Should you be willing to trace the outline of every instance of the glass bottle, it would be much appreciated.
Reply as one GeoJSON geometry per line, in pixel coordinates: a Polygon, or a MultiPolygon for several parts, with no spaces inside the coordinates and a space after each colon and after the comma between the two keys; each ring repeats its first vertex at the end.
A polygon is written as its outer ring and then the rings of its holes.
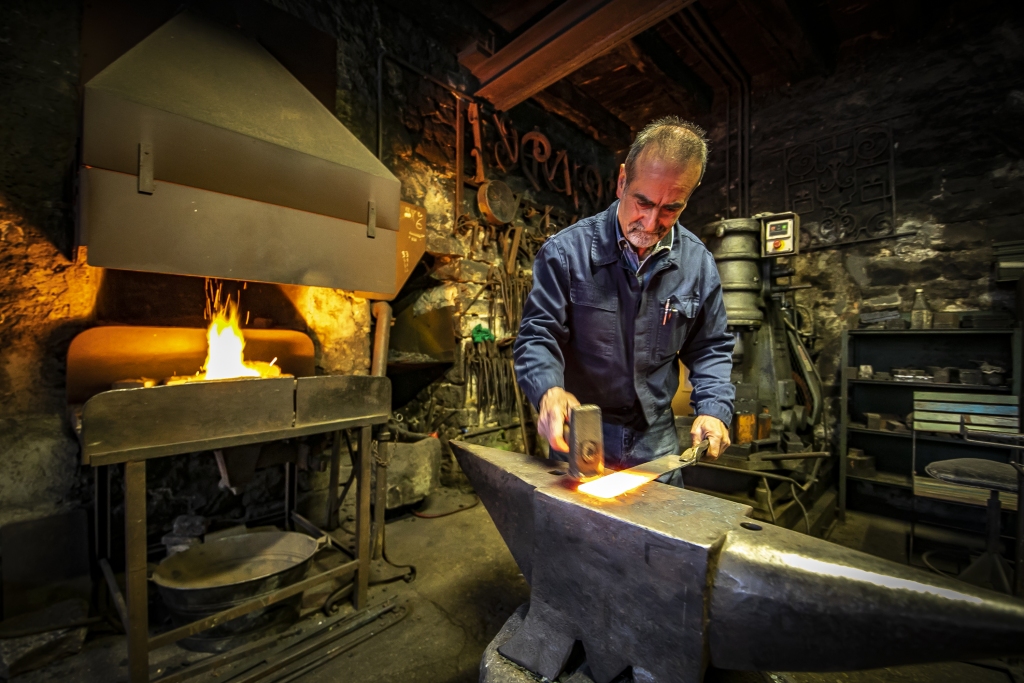
{"type": "Polygon", "coordinates": [[[933,313],[929,307],[923,293],[923,289],[916,289],[915,298],[911,313],[911,329],[931,329],[933,313]]]}

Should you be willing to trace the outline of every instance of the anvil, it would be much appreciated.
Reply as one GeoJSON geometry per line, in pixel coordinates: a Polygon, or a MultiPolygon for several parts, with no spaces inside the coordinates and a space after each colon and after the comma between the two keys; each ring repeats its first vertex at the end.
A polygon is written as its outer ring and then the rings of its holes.
{"type": "MultiPolygon", "coordinates": [[[[698,683],[709,664],[726,670],[839,671],[938,661],[1024,655],[1024,602],[895,563],[790,530],[753,521],[751,507],[653,481],[609,500],[577,492],[575,483],[548,462],[525,455],[454,441],[450,445],[531,587],[530,609],[521,628],[498,650],[504,657],[552,681],[561,673],[576,642],[581,642],[596,683],[607,683],[631,666],[635,681],[698,683]]],[[[679,456],[670,456],[640,467],[648,473],[679,467],[679,456]]]]}

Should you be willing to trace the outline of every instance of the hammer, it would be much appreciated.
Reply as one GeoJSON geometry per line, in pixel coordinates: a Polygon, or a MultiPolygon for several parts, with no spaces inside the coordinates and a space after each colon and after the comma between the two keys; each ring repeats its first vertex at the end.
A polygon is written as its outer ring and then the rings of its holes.
{"type": "Polygon", "coordinates": [[[579,481],[584,481],[604,475],[604,457],[602,423],[602,414],[599,406],[587,404],[571,408],[569,424],[565,426],[565,437],[569,447],[568,460],[570,477],[579,481]]]}

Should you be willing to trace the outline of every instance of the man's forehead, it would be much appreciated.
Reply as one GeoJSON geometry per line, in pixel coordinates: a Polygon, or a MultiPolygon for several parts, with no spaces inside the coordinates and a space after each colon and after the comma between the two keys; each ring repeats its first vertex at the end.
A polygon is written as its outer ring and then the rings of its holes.
{"type": "Polygon", "coordinates": [[[627,178],[628,192],[632,195],[663,203],[682,203],[686,200],[699,183],[701,176],[700,163],[681,164],[675,161],[652,159],[641,164],[639,159],[632,174],[627,178]]]}
{"type": "Polygon", "coordinates": [[[638,156],[634,166],[632,176],[629,180],[638,180],[647,176],[677,177],[681,183],[689,180],[694,176],[698,181],[701,173],[702,165],[699,159],[681,160],[663,157],[654,152],[645,151],[638,156]]]}

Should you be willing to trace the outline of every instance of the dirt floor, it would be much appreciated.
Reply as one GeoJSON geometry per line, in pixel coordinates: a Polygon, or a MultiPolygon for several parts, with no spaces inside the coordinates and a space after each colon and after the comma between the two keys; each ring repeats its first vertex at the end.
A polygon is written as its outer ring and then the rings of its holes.
{"type": "MultiPolygon", "coordinates": [[[[325,683],[338,681],[428,683],[468,683],[477,681],[481,653],[512,612],[529,598],[529,590],[482,504],[435,520],[406,515],[387,524],[387,551],[396,564],[415,564],[418,576],[410,583],[399,582],[371,587],[371,605],[392,598],[408,609],[408,615],[400,622],[321,667],[297,678],[304,683],[325,683]]],[[[952,683],[1002,683],[1013,680],[1006,673],[979,666],[959,663],[921,667],[907,667],[849,674],[770,674],[709,671],[704,683],[952,683]]],[[[92,640],[79,655],[12,679],[12,683],[118,683],[127,679],[124,638],[109,636],[92,640]]],[[[852,514],[846,523],[833,530],[833,540],[898,560],[906,536],[899,527],[878,518],[852,514]]],[[[182,652],[172,645],[151,657],[155,668],[170,658],[181,657],[182,652]]],[[[224,680],[206,676],[191,680],[224,680]]]]}

